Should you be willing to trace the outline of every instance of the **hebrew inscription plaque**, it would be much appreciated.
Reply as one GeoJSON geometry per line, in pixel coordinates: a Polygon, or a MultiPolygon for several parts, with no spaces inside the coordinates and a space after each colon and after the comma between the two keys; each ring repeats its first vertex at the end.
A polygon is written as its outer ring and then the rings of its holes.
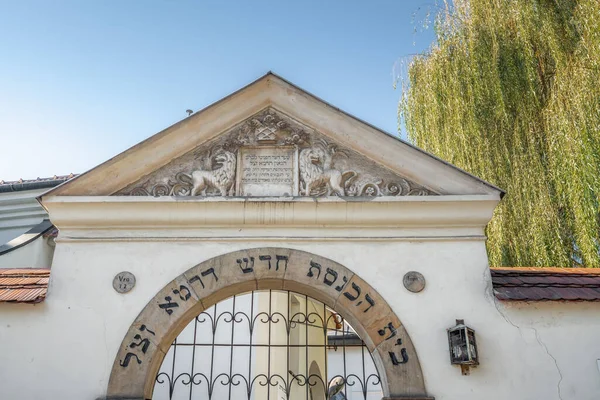
{"type": "Polygon", "coordinates": [[[241,147],[238,159],[240,160],[238,173],[237,192],[240,196],[262,197],[263,196],[297,196],[297,173],[296,168],[297,150],[293,147],[283,146],[269,146],[267,147],[241,147]]]}

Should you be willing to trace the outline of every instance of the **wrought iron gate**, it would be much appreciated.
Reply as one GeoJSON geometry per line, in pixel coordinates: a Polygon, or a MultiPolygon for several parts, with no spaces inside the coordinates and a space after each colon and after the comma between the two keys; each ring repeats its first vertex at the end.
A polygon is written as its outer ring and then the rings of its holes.
{"type": "Polygon", "coordinates": [[[305,295],[287,291],[264,290],[238,295],[219,303],[198,315],[173,342],[156,378],[153,400],[202,399],[299,400],[381,399],[380,379],[370,354],[364,343],[342,317],[320,302],[305,295]]]}

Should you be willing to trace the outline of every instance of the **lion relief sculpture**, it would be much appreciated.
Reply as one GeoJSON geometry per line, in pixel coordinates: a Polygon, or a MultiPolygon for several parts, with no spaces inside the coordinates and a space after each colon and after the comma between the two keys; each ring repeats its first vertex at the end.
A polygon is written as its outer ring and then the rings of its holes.
{"type": "Polygon", "coordinates": [[[340,196],[345,196],[344,184],[357,175],[355,171],[347,171],[343,173],[337,170],[332,168],[332,157],[320,148],[308,148],[302,150],[299,155],[299,166],[301,182],[301,186],[300,191],[303,196],[319,196],[323,195],[330,196],[333,194],[340,196]]]}
{"type": "Polygon", "coordinates": [[[233,196],[235,188],[236,156],[231,152],[223,150],[215,155],[212,160],[218,167],[213,170],[196,170],[188,174],[180,172],[176,175],[176,179],[180,182],[179,187],[173,187],[172,194],[176,194],[181,192],[182,186],[186,193],[190,187],[189,192],[189,196],[206,196],[208,190],[212,188],[216,189],[222,197],[229,196],[233,196]]]}

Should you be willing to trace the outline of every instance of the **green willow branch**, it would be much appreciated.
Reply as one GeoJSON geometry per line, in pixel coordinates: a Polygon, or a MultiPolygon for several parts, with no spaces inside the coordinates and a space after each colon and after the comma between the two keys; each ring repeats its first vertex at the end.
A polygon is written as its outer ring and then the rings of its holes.
{"type": "Polygon", "coordinates": [[[400,83],[403,92],[399,107],[399,117],[404,119],[409,139],[419,146],[507,190],[508,194],[500,204],[487,228],[489,257],[492,265],[521,266],[573,266],[600,267],[600,2],[593,0],[454,0],[452,6],[439,11],[435,20],[437,43],[424,54],[412,58],[407,75],[400,83]]]}

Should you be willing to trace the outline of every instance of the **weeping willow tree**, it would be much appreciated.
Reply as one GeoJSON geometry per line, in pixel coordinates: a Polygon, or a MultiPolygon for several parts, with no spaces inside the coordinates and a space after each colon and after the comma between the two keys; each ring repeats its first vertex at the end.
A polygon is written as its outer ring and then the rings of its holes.
{"type": "Polygon", "coordinates": [[[435,23],[437,41],[429,51],[412,59],[403,83],[403,93],[399,108],[400,117],[404,119],[409,139],[418,146],[452,163],[505,189],[507,193],[487,228],[489,258],[493,266],[576,266],[599,267],[600,195],[600,0],[454,0],[452,6],[446,5],[437,15],[435,23]]]}

